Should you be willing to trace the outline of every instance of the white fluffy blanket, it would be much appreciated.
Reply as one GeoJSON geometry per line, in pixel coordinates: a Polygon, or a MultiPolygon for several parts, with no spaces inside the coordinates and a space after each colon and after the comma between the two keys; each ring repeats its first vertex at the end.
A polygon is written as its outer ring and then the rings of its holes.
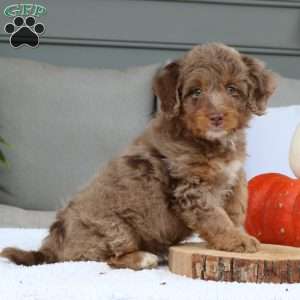
{"type": "MultiPolygon", "coordinates": [[[[59,263],[48,265],[42,265],[30,267],[17,266],[0,258],[0,300],[123,300],[245,300],[249,299],[270,300],[300,300],[300,284],[248,284],[208,282],[186,278],[170,273],[167,267],[163,267],[153,270],[134,271],[125,269],[121,270],[113,270],[104,263],[88,262],[77,262],[59,263]]],[[[30,229],[0,229],[0,249],[7,246],[15,246],[27,249],[37,249],[42,239],[46,234],[46,230],[30,229]]]]}

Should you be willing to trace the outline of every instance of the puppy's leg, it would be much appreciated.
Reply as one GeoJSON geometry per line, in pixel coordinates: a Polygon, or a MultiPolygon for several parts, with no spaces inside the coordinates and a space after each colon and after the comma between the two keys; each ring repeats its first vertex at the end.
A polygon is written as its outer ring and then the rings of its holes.
{"type": "Polygon", "coordinates": [[[158,265],[159,257],[149,252],[140,251],[140,247],[139,246],[140,242],[138,237],[132,229],[126,224],[121,219],[119,223],[114,222],[116,226],[111,226],[109,234],[106,238],[108,245],[112,252],[112,255],[107,261],[110,266],[118,268],[130,268],[134,270],[137,270],[153,268],[158,265]]]}
{"type": "Polygon", "coordinates": [[[134,270],[148,269],[157,267],[159,261],[159,257],[149,252],[139,251],[137,251],[117,257],[113,257],[108,260],[108,264],[113,267],[120,268],[130,268],[134,270]]]}
{"type": "Polygon", "coordinates": [[[235,225],[235,226],[240,227],[244,225],[246,209],[247,209],[248,194],[247,183],[244,171],[241,171],[238,176],[238,180],[235,185],[233,189],[233,193],[229,195],[226,199],[224,203],[224,208],[230,218],[235,225]]]}
{"type": "Polygon", "coordinates": [[[196,232],[209,243],[210,246],[216,249],[228,251],[241,252],[256,252],[259,248],[259,243],[256,239],[245,233],[235,226],[223,208],[211,204],[213,201],[202,199],[193,199],[190,205],[186,205],[186,201],[184,201],[184,206],[180,205],[181,201],[178,201],[176,211],[189,228],[196,232]]]}

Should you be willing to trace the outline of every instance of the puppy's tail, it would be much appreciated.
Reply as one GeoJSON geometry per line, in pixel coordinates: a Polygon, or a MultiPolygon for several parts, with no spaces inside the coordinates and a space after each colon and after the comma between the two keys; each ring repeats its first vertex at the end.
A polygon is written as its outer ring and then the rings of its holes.
{"type": "Polygon", "coordinates": [[[60,250],[62,249],[63,243],[65,236],[65,227],[64,222],[62,218],[62,213],[58,213],[56,221],[51,225],[49,235],[45,239],[41,247],[38,251],[27,251],[16,248],[5,248],[0,252],[0,256],[8,259],[18,265],[22,265],[29,266],[47,263],[54,263],[59,261],[60,250]]]}
{"type": "Polygon", "coordinates": [[[46,263],[53,263],[57,261],[57,258],[55,254],[50,251],[46,250],[32,251],[25,251],[17,248],[13,248],[9,247],[10,248],[4,248],[0,253],[0,257],[3,257],[8,259],[18,265],[22,265],[29,266],[41,264],[46,263]]]}

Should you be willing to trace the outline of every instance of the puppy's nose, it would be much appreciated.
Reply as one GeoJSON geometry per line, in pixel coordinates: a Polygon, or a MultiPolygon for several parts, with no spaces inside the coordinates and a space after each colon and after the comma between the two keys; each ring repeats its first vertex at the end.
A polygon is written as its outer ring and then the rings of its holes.
{"type": "Polygon", "coordinates": [[[214,113],[209,116],[209,118],[212,124],[213,125],[217,127],[220,127],[223,123],[224,119],[224,115],[221,113],[214,113]]]}

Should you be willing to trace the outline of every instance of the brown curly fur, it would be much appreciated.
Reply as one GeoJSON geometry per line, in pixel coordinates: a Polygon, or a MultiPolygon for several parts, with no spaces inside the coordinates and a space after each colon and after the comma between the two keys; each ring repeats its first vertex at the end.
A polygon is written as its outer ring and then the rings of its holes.
{"type": "Polygon", "coordinates": [[[134,141],[123,154],[110,162],[82,191],[75,195],[66,208],[58,212],[56,222],[51,226],[49,234],[39,251],[24,251],[13,248],[5,248],[1,255],[10,259],[18,264],[31,265],[46,262],[87,260],[104,261],[115,267],[126,267],[137,269],[153,267],[157,265],[159,256],[167,253],[168,247],[181,241],[193,233],[197,233],[214,248],[228,251],[249,252],[257,251],[259,244],[257,240],[243,232],[239,227],[243,224],[245,210],[247,203],[247,186],[242,166],[245,159],[245,135],[244,131],[253,113],[260,115],[265,111],[267,101],[275,87],[274,75],[259,61],[239,53],[233,49],[221,44],[208,44],[201,46],[197,46],[180,59],[167,65],[157,72],[153,82],[154,93],[160,98],[161,104],[160,110],[141,136],[134,141]]]}

